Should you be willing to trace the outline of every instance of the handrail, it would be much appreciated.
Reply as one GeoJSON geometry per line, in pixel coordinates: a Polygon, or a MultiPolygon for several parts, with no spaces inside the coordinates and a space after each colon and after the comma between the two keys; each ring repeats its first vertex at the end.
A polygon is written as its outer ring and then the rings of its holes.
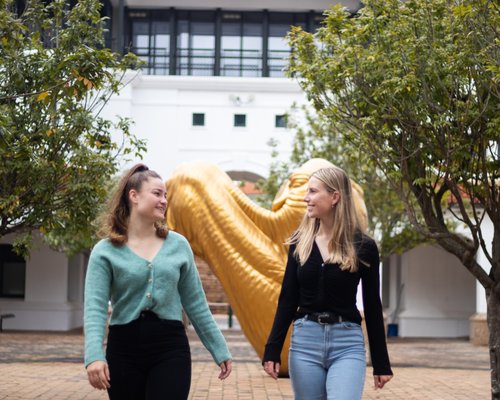
{"type": "Polygon", "coordinates": [[[208,302],[209,307],[222,307],[227,306],[228,324],[228,328],[232,328],[233,326],[233,312],[230,304],[229,303],[213,302],[208,302]]]}

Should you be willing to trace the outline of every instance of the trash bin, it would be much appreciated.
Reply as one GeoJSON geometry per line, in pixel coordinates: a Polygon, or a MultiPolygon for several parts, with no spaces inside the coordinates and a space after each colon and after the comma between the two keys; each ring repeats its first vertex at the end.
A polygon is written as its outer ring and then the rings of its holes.
{"type": "Polygon", "coordinates": [[[398,324],[393,323],[389,323],[387,326],[387,336],[390,337],[397,337],[398,335],[398,324]]]}

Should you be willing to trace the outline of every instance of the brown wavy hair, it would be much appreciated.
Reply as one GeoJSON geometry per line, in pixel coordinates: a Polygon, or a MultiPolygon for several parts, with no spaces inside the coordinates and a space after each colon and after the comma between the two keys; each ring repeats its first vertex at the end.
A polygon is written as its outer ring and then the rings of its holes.
{"type": "MultiPolygon", "coordinates": [[[[108,203],[107,210],[101,217],[101,226],[99,232],[100,237],[108,238],[114,245],[120,246],[126,243],[128,236],[128,225],[130,214],[130,209],[128,195],[131,189],[140,191],[142,184],[150,178],[157,178],[162,179],[160,175],[154,171],[149,169],[145,164],[139,163],[130,168],[122,177],[113,191],[108,203]]],[[[157,237],[166,238],[168,233],[168,229],[164,221],[157,221],[155,225],[157,237]]]]}

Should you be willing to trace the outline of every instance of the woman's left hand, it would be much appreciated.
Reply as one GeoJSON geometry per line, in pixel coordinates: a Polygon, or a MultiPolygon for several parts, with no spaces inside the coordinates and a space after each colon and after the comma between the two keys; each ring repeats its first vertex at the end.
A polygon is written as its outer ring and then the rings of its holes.
{"type": "Polygon", "coordinates": [[[221,371],[218,378],[222,380],[226,379],[230,374],[232,370],[232,361],[233,360],[229,359],[220,364],[221,371]]]}
{"type": "Polygon", "coordinates": [[[391,375],[374,375],[374,381],[375,389],[382,389],[386,383],[390,381],[391,380],[393,376],[391,375]]]}

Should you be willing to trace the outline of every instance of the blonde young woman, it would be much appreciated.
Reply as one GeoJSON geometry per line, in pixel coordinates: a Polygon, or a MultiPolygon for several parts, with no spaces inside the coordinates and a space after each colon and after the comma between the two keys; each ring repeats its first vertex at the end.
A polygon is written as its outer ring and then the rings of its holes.
{"type": "Polygon", "coordinates": [[[85,344],[85,364],[90,384],[97,389],[107,390],[110,400],[184,400],[188,398],[191,379],[191,360],[189,344],[182,321],[182,308],[186,312],[202,341],[220,368],[219,379],[226,379],[231,372],[231,357],[223,337],[210,312],[200,281],[189,244],[183,236],[168,230],[164,224],[167,203],[164,183],[158,174],[141,163],[130,169],[122,178],[112,198],[103,228],[105,236],[93,249],[89,261],[85,289],[84,320],[85,344]],[[112,307],[106,353],[103,348],[109,300],[112,307]]]}
{"type": "Polygon", "coordinates": [[[289,326],[293,322],[293,330],[289,355],[289,372],[296,400],[354,400],[361,399],[364,383],[366,366],[364,342],[361,326],[361,316],[356,305],[357,285],[362,282],[363,305],[374,373],[375,388],[382,388],[393,376],[387,351],[379,289],[379,254],[375,241],[361,232],[354,208],[350,181],[343,169],[332,167],[318,170],[309,179],[307,192],[304,200],[307,204],[307,212],[301,224],[289,241],[289,254],[274,322],[265,349],[263,364],[265,372],[276,379],[280,368],[280,355],[289,326]]]}

